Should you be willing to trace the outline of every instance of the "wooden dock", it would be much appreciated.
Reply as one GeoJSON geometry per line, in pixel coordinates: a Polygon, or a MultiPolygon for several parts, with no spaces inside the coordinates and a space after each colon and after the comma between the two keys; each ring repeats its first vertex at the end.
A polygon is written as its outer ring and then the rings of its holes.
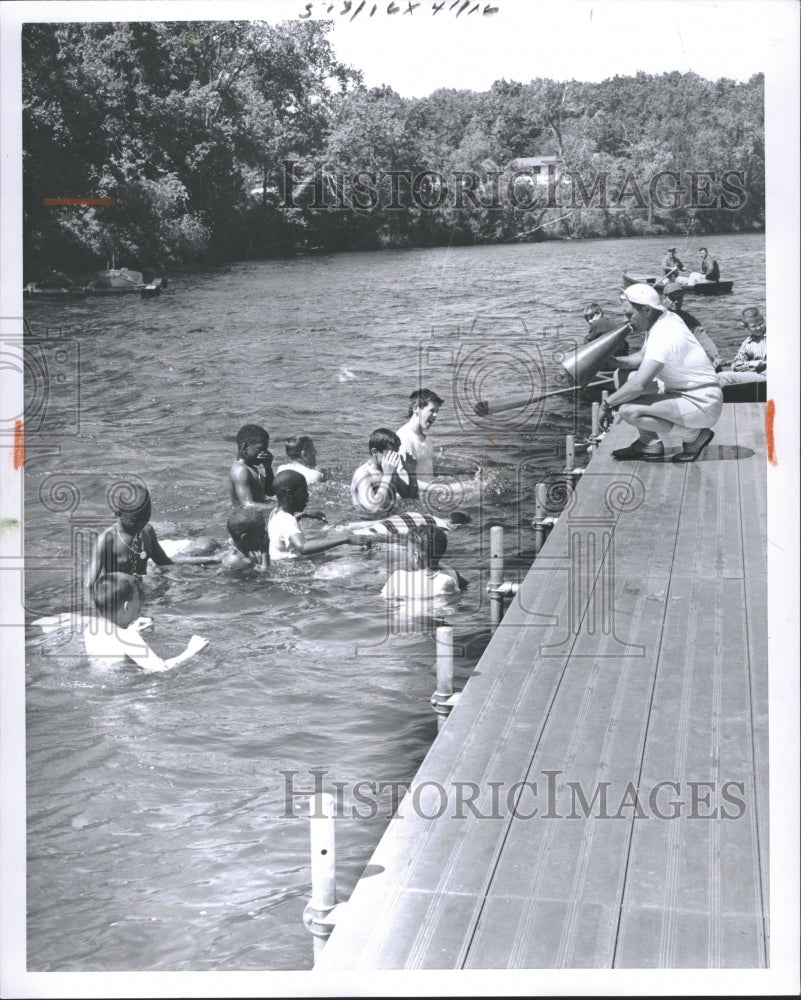
{"type": "Polygon", "coordinates": [[[768,966],[768,738],[765,406],[759,404],[726,405],[712,443],[697,463],[616,463],[609,451],[632,440],[632,429],[618,423],[607,434],[427,756],[317,961],[318,970],[414,969],[761,968],[768,966]]]}

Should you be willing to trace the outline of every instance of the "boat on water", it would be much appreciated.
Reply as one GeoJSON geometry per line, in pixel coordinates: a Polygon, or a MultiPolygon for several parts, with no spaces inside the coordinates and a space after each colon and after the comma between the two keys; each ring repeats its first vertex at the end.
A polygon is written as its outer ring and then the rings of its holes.
{"type": "Polygon", "coordinates": [[[82,298],[88,296],[108,296],[135,293],[143,297],[149,297],[159,295],[166,284],[166,279],[158,277],[149,282],[145,281],[141,272],[122,267],[118,268],[112,266],[95,272],[85,284],[76,284],[61,272],[55,272],[41,281],[28,282],[23,288],[24,298],[53,299],[82,298]]]}
{"type": "MultiPolygon", "coordinates": [[[[714,296],[732,293],[733,281],[716,281],[700,280],[691,284],[681,285],[682,291],[686,294],[692,294],[706,296],[714,296]]],[[[634,272],[624,272],[623,277],[624,287],[640,283],[654,285],[664,281],[664,275],[645,274],[634,272]]]]}
{"type": "Polygon", "coordinates": [[[58,299],[83,298],[87,295],[86,290],[84,286],[60,287],[52,287],[36,282],[29,282],[23,288],[23,296],[26,298],[35,298],[58,299]]]}
{"type": "Polygon", "coordinates": [[[85,287],[85,294],[92,296],[104,296],[131,293],[137,293],[145,297],[160,294],[165,279],[157,278],[150,282],[146,283],[141,272],[125,268],[113,268],[97,271],[85,287]]]}

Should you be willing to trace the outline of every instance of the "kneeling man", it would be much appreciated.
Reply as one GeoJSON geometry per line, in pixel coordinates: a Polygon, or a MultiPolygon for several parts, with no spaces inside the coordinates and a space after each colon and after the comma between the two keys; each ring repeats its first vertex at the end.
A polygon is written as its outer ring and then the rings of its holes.
{"type": "Polygon", "coordinates": [[[662,461],[664,456],[664,441],[681,443],[682,450],[672,458],[675,463],[695,461],[714,436],[710,428],[718,421],[722,410],[723,398],[717,375],[705,351],[681,319],[665,309],[656,290],[646,284],[632,284],[622,294],[623,311],[632,329],[647,336],[642,348],[634,354],[614,359],[618,368],[635,371],[620,388],[608,397],[601,415],[602,422],[609,424],[612,408],[618,408],[621,418],[638,430],[638,438],[627,447],[611,452],[618,461],[662,461]]]}

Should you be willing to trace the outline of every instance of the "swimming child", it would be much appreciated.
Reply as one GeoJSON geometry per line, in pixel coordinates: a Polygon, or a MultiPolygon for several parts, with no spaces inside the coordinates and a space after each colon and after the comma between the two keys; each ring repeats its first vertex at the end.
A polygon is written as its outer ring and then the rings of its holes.
{"type": "Polygon", "coordinates": [[[447,550],[447,536],[445,531],[437,527],[418,532],[409,536],[409,546],[407,554],[408,568],[395,570],[390,576],[381,592],[383,597],[411,599],[429,599],[436,596],[456,593],[468,586],[467,582],[454,568],[441,564],[440,560],[447,550]]]}
{"type": "Polygon", "coordinates": [[[286,454],[290,461],[277,467],[276,474],[287,470],[296,471],[303,475],[310,486],[324,481],[326,477],[324,472],[317,468],[316,451],[312,440],[309,436],[303,435],[288,438],[285,445],[286,454]]]}
{"type": "Polygon", "coordinates": [[[141,599],[136,578],[129,574],[113,572],[103,577],[96,584],[93,593],[95,604],[100,617],[92,619],[86,626],[84,633],[84,641],[86,652],[90,659],[108,663],[122,661],[128,658],[148,672],[165,671],[189,659],[208,645],[208,640],[196,635],[192,636],[185,650],[181,653],[165,660],[156,654],[141,635],[141,631],[153,624],[150,619],[140,618],[141,599]]]}
{"type": "Polygon", "coordinates": [[[101,532],[94,545],[86,577],[86,586],[91,589],[102,575],[113,573],[122,573],[140,576],[146,574],[148,558],[156,565],[169,565],[174,562],[163,550],[149,521],[151,514],[151,500],[148,490],[140,484],[126,484],[127,489],[119,491],[113,511],[117,519],[115,524],[101,532]]]}
{"type": "Polygon", "coordinates": [[[379,428],[372,433],[368,444],[370,456],[369,460],[357,468],[352,478],[351,493],[353,505],[363,512],[369,514],[389,514],[395,506],[398,498],[411,496],[409,483],[400,477],[404,466],[399,453],[401,445],[400,439],[397,434],[385,428],[379,428]]]}
{"type": "Polygon", "coordinates": [[[238,454],[229,471],[229,477],[232,503],[236,506],[246,506],[260,504],[266,507],[266,496],[274,496],[272,463],[273,457],[269,450],[269,434],[261,425],[247,424],[239,429],[236,437],[238,454]]]}
{"type": "Polygon", "coordinates": [[[411,486],[411,496],[417,496],[419,491],[428,487],[434,475],[433,444],[430,433],[444,399],[428,388],[421,388],[411,393],[408,412],[409,420],[397,432],[401,442],[400,455],[408,472],[411,486]]]}
{"type": "Polygon", "coordinates": [[[300,556],[312,555],[346,544],[370,547],[371,538],[357,536],[349,532],[333,537],[306,539],[298,524],[299,515],[303,512],[309,497],[308,485],[303,475],[290,469],[277,474],[274,481],[275,493],[278,504],[270,514],[268,522],[269,548],[269,557],[272,562],[300,556]]]}
{"type": "Polygon", "coordinates": [[[239,570],[247,568],[266,569],[268,564],[268,542],[264,511],[260,507],[252,506],[237,509],[228,520],[227,527],[233,543],[233,550],[225,555],[222,560],[222,567],[229,570],[239,570]]]}

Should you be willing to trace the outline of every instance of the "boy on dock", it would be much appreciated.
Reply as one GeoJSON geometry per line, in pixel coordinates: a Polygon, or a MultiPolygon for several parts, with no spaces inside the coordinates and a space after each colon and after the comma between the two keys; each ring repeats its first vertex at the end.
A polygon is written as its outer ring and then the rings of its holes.
{"type": "Polygon", "coordinates": [[[300,556],[313,555],[346,544],[370,547],[372,539],[348,533],[334,538],[330,537],[307,539],[297,522],[309,501],[309,489],[305,477],[297,472],[288,469],[275,475],[274,485],[277,505],[270,513],[268,522],[269,552],[269,561],[279,561],[300,556]]]}
{"type": "Polygon", "coordinates": [[[238,454],[229,471],[231,499],[234,506],[247,506],[259,504],[266,508],[266,496],[274,496],[272,463],[273,457],[269,450],[269,434],[261,425],[247,424],[239,429],[236,437],[238,454]]]}
{"type": "Polygon", "coordinates": [[[196,635],[192,636],[185,650],[176,656],[166,659],[159,657],[142,637],[141,632],[152,624],[150,619],[140,618],[141,599],[136,578],[130,574],[110,573],[98,581],[93,592],[94,602],[100,617],[91,619],[84,631],[84,646],[89,658],[106,664],[130,659],[147,672],[165,671],[189,659],[208,645],[208,640],[196,635]]]}
{"type": "Polygon", "coordinates": [[[404,462],[404,466],[408,474],[411,489],[410,496],[416,497],[430,485],[434,475],[433,443],[430,434],[443,401],[441,397],[428,388],[421,388],[411,393],[409,399],[408,421],[397,432],[400,442],[400,455],[404,462]]]}
{"type": "Polygon", "coordinates": [[[386,428],[378,428],[371,435],[368,445],[370,458],[355,470],[351,484],[351,496],[353,505],[363,513],[385,516],[393,511],[399,497],[412,496],[409,481],[402,478],[404,463],[400,456],[401,441],[398,435],[386,428]]]}

